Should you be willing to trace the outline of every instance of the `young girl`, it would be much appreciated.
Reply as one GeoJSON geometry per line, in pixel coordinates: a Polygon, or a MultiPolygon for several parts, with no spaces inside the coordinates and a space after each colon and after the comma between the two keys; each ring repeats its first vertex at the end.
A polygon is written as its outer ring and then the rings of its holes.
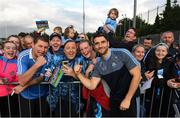
{"type": "Polygon", "coordinates": [[[169,110],[171,109],[170,103],[169,98],[170,100],[170,90],[171,90],[167,85],[167,81],[170,79],[174,78],[173,69],[172,71],[173,66],[173,62],[167,58],[168,51],[168,47],[165,43],[161,43],[157,45],[156,45],[155,49],[149,63],[147,65],[146,69],[150,71],[154,71],[153,78],[151,86],[151,88],[146,90],[146,105],[147,116],[154,117],[168,117],[170,114],[169,110]]]}
{"type": "Polygon", "coordinates": [[[17,116],[18,112],[17,95],[12,95],[14,96],[9,95],[13,92],[14,85],[8,83],[17,82],[17,59],[15,59],[17,50],[17,47],[15,43],[8,41],[6,41],[3,45],[3,56],[0,56],[0,90],[0,112],[1,116],[17,116]]]}
{"type": "Polygon", "coordinates": [[[108,14],[108,17],[107,18],[104,27],[103,25],[104,29],[107,28],[110,32],[115,33],[117,25],[118,25],[116,21],[116,20],[118,17],[119,12],[118,11],[116,8],[112,8],[112,10],[111,8],[108,14]]]}
{"type": "Polygon", "coordinates": [[[74,39],[75,37],[75,33],[74,26],[71,25],[69,26],[66,28],[65,27],[64,33],[64,37],[62,39],[62,44],[63,46],[65,42],[69,39],[74,39]]]}

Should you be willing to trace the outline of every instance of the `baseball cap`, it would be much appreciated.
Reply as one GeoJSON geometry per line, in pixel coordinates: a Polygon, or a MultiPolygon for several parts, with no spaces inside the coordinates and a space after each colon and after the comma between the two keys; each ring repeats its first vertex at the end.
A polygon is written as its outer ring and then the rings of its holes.
{"type": "Polygon", "coordinates": [[[54,37],[58,37],[61,41],[61,35],[59,35],[59,34],[54,32],[54,34],[53,32],[50,36],[50,42],[54,37]]]}

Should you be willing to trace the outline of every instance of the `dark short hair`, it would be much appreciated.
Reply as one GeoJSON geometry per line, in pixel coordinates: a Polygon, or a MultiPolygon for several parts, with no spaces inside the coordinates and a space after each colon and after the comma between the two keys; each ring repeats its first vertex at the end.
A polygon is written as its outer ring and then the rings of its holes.
{"type": "Polygon", "coordinates": [[[28,35],[28,33],[22,32],[21,31],[18,35],[18,36],[22,37],[26,37],[24,36],[28,35]]]}
{"type": "Polygon", "coordinates": [[[152,38],[148,36],[149,37],[147,37],[143,40],[147,39],[145,40],[152,40],[152,38]]]}
{"type": "Polygon", "coordinates": [[[108,41],[109,41],[108,38],[107,34],[105,33],[100,32],[96,32],[93,37],[92,43],[93,42],[94,44],[94,39],[97,37],[103,37],[108,41]]]}
{"type": "Polygon", "coordinates": [[[127,31],[130,29],[134,30],[135,33],[134,36],[137,36],[137,29],[133,27],[130,27],[127,31]]]}
{"type": "Polygon", "coordinates": [[[35,44],[40,40],[44,42],[47,42],[49,45],[49,38],[48,38],[45,36],[39,36],[35,38],[34,43],[35,44]]]}

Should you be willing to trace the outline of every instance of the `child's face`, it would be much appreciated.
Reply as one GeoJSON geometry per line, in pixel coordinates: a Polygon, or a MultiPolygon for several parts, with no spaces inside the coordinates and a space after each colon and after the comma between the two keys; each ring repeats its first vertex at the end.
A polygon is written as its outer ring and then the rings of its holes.
{"type": "Polygon", "coordinates": [[[68,38],[74,38],[75,34],[75,31],[72,29],[69,30],[68,38]]]}
{"type": "Polygon", "coordinates": [[[116,11],[112,11],[110,14],[110,18],[115,20],[117,17],[116,13],[114,12],[116,11]]]}

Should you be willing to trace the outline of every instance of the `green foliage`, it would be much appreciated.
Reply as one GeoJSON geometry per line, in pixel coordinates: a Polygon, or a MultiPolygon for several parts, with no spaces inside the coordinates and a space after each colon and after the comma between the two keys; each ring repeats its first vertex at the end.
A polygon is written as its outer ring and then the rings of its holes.
{"type": "Polygon", "coordinates": [[[157,14],[155,21],[156,22],[152,25],[149,24],[142,20],[141,18],[137,17],[137,27],[136,27],[138,32],[138,36],[142,36],[150,34],[160,33],[168,30],[174,31],[176,30],[180,30],[180,6],[178,5],[176,0],[174,0],[174,3],[171,7],[171,0],[167,0],[167,3],[165,9],[162,14],[159,15],[157,14]]]}

